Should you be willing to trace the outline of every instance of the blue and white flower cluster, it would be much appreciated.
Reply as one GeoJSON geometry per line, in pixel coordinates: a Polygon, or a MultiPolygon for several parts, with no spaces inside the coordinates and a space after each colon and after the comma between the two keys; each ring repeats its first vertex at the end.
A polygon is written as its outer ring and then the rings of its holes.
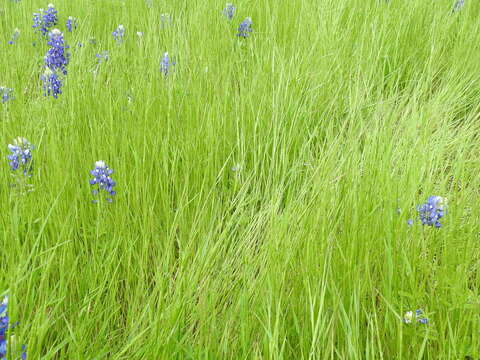
{"type": "Polygon", "coordinates": [[[56,25],[58,21],[57,15],[58,13],[53,4],[48,4],[47,10],[41,9],[36,13],[34,13],[33,18],[33,24],[32,26],[36,31],[45,36],[48,33],[49,29],[56,25]]]}
{"type": "MultiPolygon", "coordinates": [[[[443,218],[447,211],[447,199],[440,196],[430,196],[427,200],[427,202],[418,206],[417,205],[418,218],[422,224],[422,225],[433,226],[437,228],[441,227],[440,219],[443,218]]],[[[408,223],[409,225],[413,225],[413,220],[409,218],[408,223]]]]}
{"type": "MultiPolygon", "coordinates": [[[[8,314],[8,298],[6,295],[3,300],[0,304],[0,360],[7,360],[7,354],[8,346],[7,333],[9,329],[13,329],[15,325],[14,324],[10,325],[9,321],[10,321],[8,314]]],[[[25,346],[22,346],[21,360],[25,360],[27,358],[26,355],[25,346]]]]}
{"type": "Polygon", "coordinates": [[[121,44],[125,35],[125,29],[123,25],[118,25],[118,27],[112,32],[112,36],[113,36],[117,43],[117,44],[121,44]]]}
{"type": "Polygon", "coordinates": [[[416,322],[422,324],[428,324],[429,320],[423,315],[423,311],[421,309],[417,309],[415,312],[411,311],[406,312],[403,319],[404,323],[409,324],[413,323],[411,322],[416,322]]]}
{"type": "Polygon", "coordinates": [[[32,154],[34,147],[27,139],[20,137],[16,138],[18,139],[14,139],[13,144],[9,144],[8,148],[12,153],[7,157],[10,162],[10,166],[12,171],[16,171],[20,169],[25,177],[31,177],[33,169],[32,154]]]}
{"type": "MultiPolygon", "coordinates": [[[[109,203],[113,201],[113,196],[117,193],[113,189],[116,183],[111,177],[113,170],[108,167],[104,161],[100,160],[95,163],[95,168],[89,172],[94,177],[90,181],[90,185],[95,186],[94,190],[92,190],[92,194],[101,196],[103,194],[107,195],[106,199],[109,203]]],[[[92,202],[96,203],[99,201],[95,200],[92,202]]]]}
{"type": "Polygon", "coordinates": [[[62,93],[61,89],[62,85],[62,80],[61,76],[67,74],[66,66],[68,65],[70,55],[67,50],[69,46],[65,44],[63,34],[59,29],[54,29],[49,34],[49,39],[48,44],[50,48],[45,56],[45,71],[41,78],[43,83],[44,95],[46,96],[51,95],[55,98],[58,98],[58,95],[62,93]]]}

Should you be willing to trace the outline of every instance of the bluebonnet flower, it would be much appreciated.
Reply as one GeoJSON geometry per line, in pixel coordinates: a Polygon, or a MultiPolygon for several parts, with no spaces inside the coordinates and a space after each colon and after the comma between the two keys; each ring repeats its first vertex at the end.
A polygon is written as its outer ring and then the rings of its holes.
{"type": "Polygon", "coordinates": [[[33,18],[33,23],[32,27],[34,28],[36,32],[40,32],[42,35],[46,35],[49,29],[55,25],[56,25],[58,21],[57,16],[57,12],[55,9],[53,4],[49,4],[47,10],[40,9],[38,13],[34,13],[33,18]]]}
{"type": "Polygon", "coordinates": [[[96,55],[99,64],[103,61],[107,62],[109,58],[109,53],[108,51],[104,51],[101,53],[97,53],[96,55]]]}
{"type": "Polygon", "coordinates": [[[54,28],[49,34],[49,39],[48,44],[50,48],[45,56],[45,66],[56,73],[57,69],[65,75],[67,74],[66,66],[68,65],[69,59],[70,54],[66,50],[70,47],[64,43],[63,33],[59,30],[54,28]]]}
{"type": "MultiPolygon", "coordinates": [[[[93,195],[100,195],[102,191],[105,191],[107,195],[106,199],[109,203],[113,201],[112,197],[117,193],[113,188],[116,184],[114,180],[111,177],[113,170],[106,165],[104,161],[100,160],[95,163],[95,168],[89,172],[94,178],[90,180],[89,184],[96,187],[92,192],[93,195]]],[[[97,199],[92,202],[97,203],[97,199]]]]}
{"type": "Polygon", "coordinates": [[[55,71],[53,71],[48,68],[43,72],[45,73],[41,75],[41,79],[43,83],[42,88],[43,86],[44,94],[46,96],[52,95],[56,100],[58,97],[58,95],[62,93],[61,89],[62,85],[62,81],[61,80],[55,71]]]}
{"type": "Polygon", "coordinates": [[[14,139],[13,144],[9,144],[8,147],[12,154],[7,156],[10,161],[10,166],[12,171],[17,171],[20,167],[23,172],[23,175],[27,177],[31,177],[33,168],[32,163],[32,151],[34,150],[34,146],[25,138],[18,137],[17,139],[14,139]]]}
{"type": "MultiPolygon", "coordinates": [[[[443,198],[439,196],[430,196],[424,204],[417,206],[417,211],[422,225],[433,226],[437,228],[441,227],[440,219],[445,215],[446,209],[447,199],[443,198]]],[[[409,225],[413,224],[413,220],[409,219],[408,223],[409,225]]]]}
{"type": "Polygon", "coordinates": [[[230,20],[232,20],[234,16],[235,12],[236,9],[234,5],[230,3],[227,3],[223,11],[223,15],[226,17],[230,20]]]}
{"type": "Polygon", "coordinates": [[[112,32],[112,35],[119,45],[121,43],[125,34],[125,29],[123,25],[119,25],[116,30],[112,32]]]}
{"type": "Polygon", "coordinates": [[[17,28],[15,28],[11,39],[11,40],[7,43],[11,45],[15,44],[16,40],[19,38],[20,34],[20,30],[17,28]]]}
{"type": "Polygon", "coordinates": [[[453,7],[452,12],[456,12],[461,10],[463,8],[464,4],[464,0],[457,0],[453,7]]]}
{"type": "Polygon", "coordinates": [[[422,324],[428,324],[428,318],[424,317],[423,312],[421,309],[417,309],[415,312],[411,311],[406,312],[403,319],[404,323],[409,324],[415,321],[422,324]]]}
{"type": "Polygon", "coordinates": [[[249,33],[253,31],[252,27],[251,29],[252,23],[252,19],[249,17],[247,17],[239,26],[237,36],[245,38],[249,36],[249,33]]]}
{"type": "Polygon", "coordinates": [[[71,32],[75,29],[76,29],[78,25],[77,23],[77,19],[71,16],[69,16],[66,22],[66,26],[68,31],[71,32]]]}
{"type": "Polygon", "coordinates": [[[8,329],[9,323],[9,319],[7,310],[8,304],[8,297],[6,296],[0,304],[0,360],[6,360],[7,350],[7,346],[6,333],[8,329]]]}
{"type": "Polygon", "coordinates": [[[13,94],[13,89],[4,86],[0,86],[0,96],[2,104],[3,104],[10,100],[14,99],[13,94]]]}
{"type": "MultiPolygon", "coordinates": [[[[9,329],[13,329],[18,323],[9,326],[8,306],[8,296],[5,296],[3,300],[0,304],[0,360],[7,360],[7,347],[8,343],[7,338],[7,334],[6,334],[9,329]]],[[[26,346],[22,344],[22,348],[21,359],[26,360],[26,346]]]]}
{"type": "Polygon", "coordinates": [[[160,71],[166,76],[168,75],[171,66],[175,67],[176,64],[175,61],[174,61],[169,58],[168,52],[165,52],[163,57],[161,61],[160,67],[160,71]]]}

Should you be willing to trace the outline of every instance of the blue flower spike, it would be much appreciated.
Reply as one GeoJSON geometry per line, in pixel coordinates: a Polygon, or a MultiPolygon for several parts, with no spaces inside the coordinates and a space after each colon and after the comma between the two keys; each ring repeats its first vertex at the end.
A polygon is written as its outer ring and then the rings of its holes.
{"type": "MultiPolygon", "coordinates": [[[[105,193],[107,196],[105,201],[112,202],[115,195],[116,195],[116,191],[113,189],[116,183],[111,177],[113,170],[109,168],[103,160],[100,160],[95,163],[95,168],[89,172],[94,177],[89,181],[90,185],[94,187],[92,194],[96,196],[100,196],[105,193]]],[[[98,200],[93,200],[94,204],[98,202],[98,200]]]]}
{"type": "Polygon", "coordinates": [[[47,35],[49,29],[56,25],[58,23],[57,12],[53,4],[49,4],[47,10],[41,9],[36,13],[34,13],[33,18],[33,23],[32,28],[34,28],[35,32],[39,32],[43,36],[47,35]]]}
{"type": "Polygon", "coordinates": [[[225,6],[224,11],[223,9],[223,14],[228,20],[232,20],[234,16],[235,12],[236,9],[234,5],[230,3],[227,3],[225,6]]]}
{"type": "Polygon", "coordinates": [[[18,139],[14,139],[13,144],[9,144],[8,148],[12,153],[7,157],[10,162],[10,166],[12,171],[16,171],[19,169],[21,169],[25,177],[32,177],[32,151],[34,150],[34,146],[26,139],[21,137],[16,138],[18,139]]]}
{"type": "Polygon", "coordinates": [[[253,23],[251,18],[249,17],[247,17],[239,26],[237,36],[245,38],[247,38],[252,31],[253,31],[252,26],[253,23]]]}

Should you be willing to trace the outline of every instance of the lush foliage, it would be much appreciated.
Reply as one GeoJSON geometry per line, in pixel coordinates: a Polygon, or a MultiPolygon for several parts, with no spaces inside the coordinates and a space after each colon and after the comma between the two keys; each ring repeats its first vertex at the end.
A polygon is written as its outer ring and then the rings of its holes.
{"type": "Polygon", "coordinates": [[[0,2],[0,117],[3,145],[0,178],[0,298],[8,294],[8,316],[20,322],[9,345],[15,360],[25,343],[29,359],[452,359],[480,359],[479,223],[480,43],[480,2],[467,0],[457,7],[453,1],[356,0],[238,1],[230,7],[219,1],[96,0],[64,1],[51,5],[37,0],[5,1],[0,2]],[[18,191],[10,185],[20,176],[30,191],[18,191]],[[437,197],[448,199],[448,213],[444,209],[437,197]],[[23,142],[11,143],[19,137],[34,145],[34,151],[23,142]],[[114,201],[95,201],[97,195],[114,201]]]}

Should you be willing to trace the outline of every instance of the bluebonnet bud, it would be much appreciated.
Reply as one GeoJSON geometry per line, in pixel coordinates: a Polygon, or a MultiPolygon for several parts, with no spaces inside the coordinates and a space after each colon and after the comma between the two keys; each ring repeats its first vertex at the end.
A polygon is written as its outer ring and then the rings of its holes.
{"type": "Polygon", "coordinates": [[[45,73],[41,75],[41,79],[43,84],[42,86],[44,91],[44,95],[47,96],[52,95],[56,100],[58,97],[58,95],[62,93],[61,89],[62,85],[61,79],[59,77],[56,72],[53,71],[48,68],[43,72],[45,73]]]}
{"type": "Polygon", "coordinates": [[[66,50],[70,47],[64,43],[63,33],[59,30],[54,28],[49,34],[49,39],[48,44],[50,48],[45,56],[45,66],[56,73],[57,69],[65,75],[67,74],[66,66],[68,65],[69,59],[69,54],[66,50]]]}
{"type": "Polygon", "coordinates": [[[463,8],[464,4],[464,0],[457,0],[455,4],[454,5],[452,12],[455,12],[459,11],[463,8]]]}
{"type": "Polygon", "coordinates": [[[171,60],[169,57],[168,52],[165,52],[160,64],[160,71],[166,76],[168,75],[171,66],[175,67],[176,64],[175,61],[171,60]]]}
{"type": "Polygon", "coordinates": [[[77,19],[71,16],[69,16],[66,22],[66,27],[69,32],[71,32],[75,29],[76,29],[78,24],[77,23],[77,19]]]}
{"type": "Polygon", "coordinates": [[[112,35],[119,45],[121,43],[125,34],[125,29],[123,25],[119,25],[116,30],[112,32],[112,35]]]}
{"type": "Polygon", "coordinates": [[[249,36],[249,33],[253,31],[252,27],[251,29],[252,23],[252,19],[249,17],[247,17],[239,26],[237,36],[245,38],[249,36]]]}
{"type": "Polygon", "coordinates": [[[13,144],[9,144],[8,147],[12,154],[7,156],[10,161],[10,166],[12,171],[17,171],[20,167],[23,172],[23,176],[31,177],[33,168],[32,163],[32,152],[34,149],[34,145],[30,144],[28,140],[24,138],[19,137],[16,139],[14,139],[13,144]]]}
{"type": "MultiPolygon", "coordinates": [[[[95,163],[95,168],[89,172],[94,178],[89,181],[90,185],[95,186],[95,189],[91,191],[93,195],[101,195],[102,191],[106,192],[107,196],[106,199],[109,203],[113,201],[112,197],[117,193],[113,188],[116,184],[114,180],[111,177],[113,170],[106,165],[104,161],[100,160],[95,163]]],[[[97,199],[92,202],[97,203],[97,199]]]]}
{"type": "Polygon", "coordinates": [[[11,45],[15,44],[16,40],[19,38],[20,34],[20,30],[17,28],[15,28],[11,39],[11,40],[7,43],[11,45]]]}
{"type": "Polygon", "coordinates": [[[13,89],[4,86],[0,86],[0,96],[2,104],[3,104],[10,100],[14,99],[13,94],[13,89]]]}
{"type": "Polygon", "coordinates": [[[227,3],[223,11],[223,15],[226,17],[230,20],[232,20],[234,16],[235,12],[236,9],[234,5],[230,3],[227,3]]]}
{"type": "Polygon", "coordinates": [[[418,308],[415,312],[411,311],[406,312],[403,319],[404,323],[409,324],[415,321],[422,324],[428,324],[428,318],[424,317],[423,315],[423,311],[419,309],[418,308]]]}
{"type": "Polygon", "coordinates": [[[417,206],[417,211],[422,225],[433,226],[437,228],[441,227],[440,219],[445,215],[446,211],[446,207],[447,199],[443,198],[439,196],[430,196],[424,204],[417,206]]]}
{"type": "Polygon", "coordinates": [[[53,4],[49,4],[47,10],[40,9],[38,13],[34,13],[33,18],[33,23],[32,27],[34,28],[36,32],[40,32],[42,35],[46,35],[49,29],[55,25],[56,25],[58,21],[57,16],[57,12],[55,9],[53,4]]]}

